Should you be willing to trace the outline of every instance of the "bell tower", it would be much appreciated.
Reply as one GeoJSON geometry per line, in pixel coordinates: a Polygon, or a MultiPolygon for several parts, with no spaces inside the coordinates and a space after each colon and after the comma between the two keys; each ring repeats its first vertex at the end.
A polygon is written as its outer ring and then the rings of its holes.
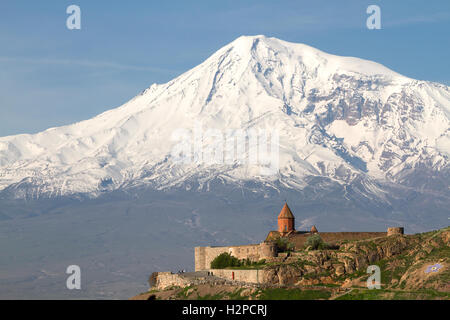
{"type": "Polygon", "coordinates": [[[284,235],[292,231],[295,231],[295,218],[287,204],[286,202],[283,207],[278,216],[278,230],[281,235],[284,235]]]}

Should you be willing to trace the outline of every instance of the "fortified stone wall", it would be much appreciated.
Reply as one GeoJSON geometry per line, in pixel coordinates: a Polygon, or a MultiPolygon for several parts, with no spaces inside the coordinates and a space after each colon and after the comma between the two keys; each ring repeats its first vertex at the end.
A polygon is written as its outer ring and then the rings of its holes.
{"type": "MultiPolygon", "coordinates": [[[[384,237],[388,234],[385,232],[319,232],[318,235],[322,238],[324,242],[329,243],[334,243],[341,240],[362,240],[380,237],[384,237]]],[[[306,233],[308,234],[304,234],[294,235],[288,238],[290,242],[294,243],[296,249],[303,248],[307,238],[313,234],[306,233]]]]}
{"type": "Polygon", "coordinates": [[[192,285],[209,284],[221,284],[238,282],[250,285],[256,285],[264,283],[268,273],[264,270],[248,270],[212,269],[203,271],[180,274],[174,274],[170,272],[156,272],[152,274],[150,284],[150,289],[164,290],[173,287],[187,287],[192,285]]]}
{"type": "Polygon", "coordinates": [[[276,257],[276,246],[273,244],[264,242],[259,244],[244,245],[240,246],[216,247],[195,247],[195,271],[207,270],[210,269],[211,262],[215,258],[222,253],[226,252],[239,259],[249,259],[252,261],[258,261],[262,259],[266,259],[270,257],[276,257]]]}
{"type": "Polygon", "coordinates": [[[404,233],[404,228],[402,227],[392,227],[388,228],[387,236],[396,235],[403,235],[404,233]]]}
{"type": "MultiPolygon", "coordinates": [[[[280,233],[276,231],[270,231],[265,241],[259,244],[244,245],[240,246],[216,247],[195,247],[195,271],[209,270],[213,259],[222,253],[227,252],[239,259],[249,259],[252,261],[277,257],[276,246],[273,241],[280,237],[280,233]]],[[[403,234],[403,228],[389,228],[387,232],[321,232],[317,233],[327,243],[332,244],[341,240],[362,240],[381,237],[385,237],[392,234],[403,234]]],[[[297,231],[287,235],[289,242],[293,243],[297,250],[302,249],[306,241],[312,234],[308,232],[297,231]]]]}
{"type": "MultiPolygon", "coordinates": [[[[372,238],[383,237],[387,236],[387,232],[319,232],[318,235],[326,242],[331,244],[341,240],[363,240],[372,238]]],[[[288,241],[294,244],[294,245],[297,250],[303,248],[307,238],[314,234],[311,233],[297,232],[291,234],[287,236],[288,241]]],[[[277,231],[270,231],[265,241],[271,241],[275,240],[281,236],[277,231]]]]}
{"type": "Polygon", "coordinates": [[[175,286],[184,287],[190,285],[190,281],[189,280],[182,277],[178,274],[174,274],[170,272],[159,272],[155,274],[155,278],[156,284],[155,282],[153,287],[154,287],[159,290],[169,288],[167,287],[175,286]]]}
{"type": "Polygon", "coordinates": [[[248,270],[216,269],[210,269],[209,271],[215,276],[223,279],[236,281],[241,282],[249,283],[258,284],[263,282],[265,270],[248,270]]]}

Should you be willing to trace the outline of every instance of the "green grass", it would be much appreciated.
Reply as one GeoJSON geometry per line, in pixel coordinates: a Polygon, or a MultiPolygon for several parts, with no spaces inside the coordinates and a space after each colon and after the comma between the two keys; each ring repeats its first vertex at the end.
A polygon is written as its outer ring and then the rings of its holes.
{"type": "Polygon", "coordinates": [[[436,235],[445,231],[446,231],[450,230],[450,226],[437,230],[435,230],[418,234],[414,235],[422,239],[423,238],[428,238],[436,235]]]}
{"type": "Polygon", "coordinates": [[[326,277],[331,276],[331,271],[325,271],[320,273],[316,273],[304,274],[302,277],[302,278],[307,279],[318,279],[322,277],[326,277]]]}
{"type": "Polygon", "coordinates": [[[450,299],[450,294],[430,289],[426,289],[415,291],[401,291],[385,289],[375,289],[371,290],[367,289],[353,289],[352,291],[336,299],[337,300],[410,300],[423,299],[427,300],[438,299],[450,299]]]}
{"type": "Polygon", "coordinates": [[[371,241],[367,241],[366,244],[369,248],[375,251],[377,251],[377,244],[375,242],[371,241]]]}
{"type": "Polygon", "coordinates": [[[197,300],[223,300],[225,296],[223,293],[219,293],[215,295],[211,295],[199,296],[198,295],[197,300]]]}
{"type": "Polygon", "coordinates": [[[440,246],[438,247],[433,248],[431,252],[425,257],[425,260],[428,261],[434,260],[442,258],[449,258],[450,256],[450,247],[442,243],[442,241],[440,241],[440,246]]]}
{"type": "Polygon", "coordinates": [[[439,273],[434,275],[431,277],[425,282],[424,281],[424,285],[429,285],[435,283],[450,283],[450,270],[447,269],[439,273]]]}
{"type": "Polygon", "coordinates": [[[301,259],[300,257],[298,260],[298,261],[291,263],[292,265],[297,266],[304,269],[305,265],[309,265],[314,266],[315,264],[310,261],[301,259]]]}
{"type": "Polygon", "coordinates": [[[226,252],[217,256],[211,263],[211,269],[241,269],[245,270],[258,269],[264,267],[266,264],[266,260],[262,259],[258,261],[252,261],[249,259],[238,259],[230,254],[226,252]]]}
{"type": "Polygon", "coordinates": [[[353,289],[352,291],[336,299],[337,300],[384,300],[387,298],[383,298],[386,294],[389,291],[381,289],[377,290],[375,289],[371,290],[367,289],[353,289]]]}
{"type": "Polygon", "coordinates": [[[188,296],[187,291],[192,288],[193,288],[192,284],[191,286],[185,287],[180,291],[176,294],[177,298],[187,298],[188,296]]]}
{"type": "Polygon", "coordinates": [[[227,297],[227,300],[246,300],[249,298],[246,296],[241,296],[241,294],[244,289],[245,288],[241,288],[239,289],[238,289],[233,292],[223,292],[212,295],[199,296],[198,295],[197,300],[223,300],[227,297]]]}
{"type": "Polygon", "coordinates": [[[330,298],[331,294],[329,291],[326,290],[294,289],[274,288],[272,289],[268,289],[262,290],[261,295],[259,299],[262,300],[307,300],[326,299],[330,298]]]}
{"type": "Polygon", "coordinates": [[[393,276],[393,270],[388,269],[388,259],[382,259],[373,264],[376,265],[380,268],[381,276],[381,283],[385,285],[389,285],[391,283],[393,276]]]}
{"type": "Polygon", "coordinates": [[[313,286],[318,287],[322,287],[333,288],[340,287],[341,285],[333,283],[327,283],[329,284],[324,283],[320,283],[313,286]]]}
{"type": "MultiPolygon", "coordinates": [[[[423,264],[419,264],[412,266],[414,262],[415,255],[411,255],[406,253],[393,257],[377,261],[375,264],[380,267],[381,275],[381,283],[385,285],[390,285],[393,279],[400,280],[403,275],[408,271],[412,271],[423,266],[423,264]],[[391,265],[395,261],[398,265],[391,265]]],[[[439,247],[435,248],[425,257],[421,259],[425,264],[428,260],[430,263],[442,258],[446,258],[450,257],[450,248],[442,243],[439,247]]],[[[450,277],[443,272],[444,279],[438,279],[441,281],[446,281],[450,277]]],[[[398,284],[393,287],[404,288],[405,284],[398,282],[398,284]]],[[[431,279],[431,282],[437,280],[431,279]]],[[[437,233],[435,231],[430,233],[437,233]]]]}
{"type": "Polygon", "coordinates": [[[230,300],[245,300],[249,298],[241,296],[241,294],[244,289],[245,288],[240,288],[233,292],[226,295],[228,296],[230,300]]]}
{"type": "MultiPolygon", "coordinates": [[[[349,275],[346,276],[351,279],[355,279],[361,277],[365,275],[367,276],[366,281],[369,276],[366,271],[365,269],[360,269],[349,275]]],[[[344,277],[345,279],[345,276],[344,277]]]]}
{"type": "Polygon", "coordinates": [[[155,289],[151,289],[151,290],[144,292],[143,292],[138,295],[150,294],[158,292],[160,290],[155,289]]]}

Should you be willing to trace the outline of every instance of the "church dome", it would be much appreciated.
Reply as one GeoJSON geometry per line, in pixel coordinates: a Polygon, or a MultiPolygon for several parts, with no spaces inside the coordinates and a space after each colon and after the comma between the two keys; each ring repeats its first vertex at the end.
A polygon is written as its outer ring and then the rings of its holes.
{"type": "Polygon", "coordinates": [[[279,216],[278,214],[278,219],[294,219],[294,216],[291,211],[286,202],[285,204],[280,212],[279,216]]]}

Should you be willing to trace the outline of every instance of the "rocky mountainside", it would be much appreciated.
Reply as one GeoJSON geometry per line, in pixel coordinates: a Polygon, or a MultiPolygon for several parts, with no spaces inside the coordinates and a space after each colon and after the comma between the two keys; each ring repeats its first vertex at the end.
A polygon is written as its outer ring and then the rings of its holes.
{"type": "MultiPolygon", "coordinates": [[[[166,84],[155,84],[119,108],[108,111],[92,119],[64,127],[54,128],[32,135],[22,135],[0,138],[0,187],[2,198],[33,198],[84,195],[95,197],[106,192],[144,186],[159,190],[175,188],[206,190],[214,180],[238,186],[250,182],[263,184],[258,193],[271,188],[278,190],[283,187],[300,190],[313,183],[320,189],[334,183],[352,187],[365,198],[388,202],[389,185],[413,189],[421,193],[449,199],[450,112],[450,88],[444,85],[404,77],[376,63],[356,58],[335,56],[302,44],[296,44],[262,36],[240,38],[220,49],[203,63],[166,84]],[[279,133],[279,163],[273,175],[261,174],[267,163],[248,163],[237,157],[211,163],[200,160],[202,151],[193,150],[192,162],[174,161],[174,151],[178,143],[176,136],[181,128],[189,138],[198,130],[219,130],[224,138],[228,131],[257,129],[279,133]]],[[[206,138],[206,134],[200,138],[203,149],[221,144],[221,140],[206,138]]],[[[250,151],[246,149],[243,156],[246,160],[250,151]]]]}
{"type": "Polygon", "coordinates": [[[450,299],[450,227],[426,233],[406,236],[400,235],[356,241],[338,241],[339,248],[334,250],[301,250],[285,255],[283,261],[259,267],[269,272],[264,272],[264,285],[254,285],[228,281],[217,281],[213,284],[203,283],[177,288],[168,288],[161,290],[152,289],[147,293],[136,296],[134,299],[147,299],[152,296],[161,299],[200,299],[205,297],[219,299],[396,299],[450,299]],[[381,270],[381,289],[368,289],[366,283],[369,276],[366,272],[369,265],[377,265],[381,270]]]}

